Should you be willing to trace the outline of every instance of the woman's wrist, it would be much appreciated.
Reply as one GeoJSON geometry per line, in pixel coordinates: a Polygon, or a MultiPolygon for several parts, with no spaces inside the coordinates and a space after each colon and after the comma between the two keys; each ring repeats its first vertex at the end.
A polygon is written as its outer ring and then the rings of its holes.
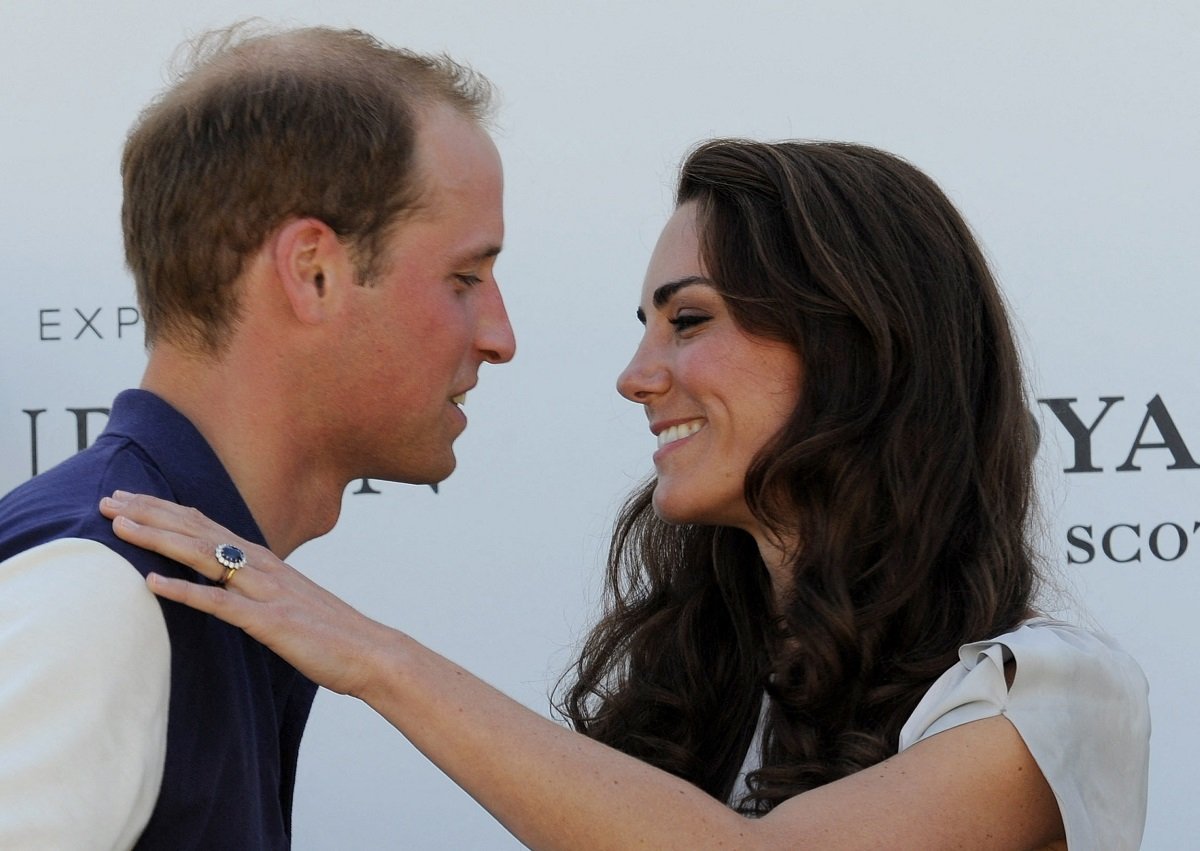
{"type": "Polygon", "coordinates": [[[358,656],[358,670],[353,673],[346,693],[361,700],[380,712],[390,696],[398,695],[406,678],[406,673],[411,664],[413,639],[403,633],[373,620],[364,618],[370,627],[364,633],[362,651],[358,656]]]}

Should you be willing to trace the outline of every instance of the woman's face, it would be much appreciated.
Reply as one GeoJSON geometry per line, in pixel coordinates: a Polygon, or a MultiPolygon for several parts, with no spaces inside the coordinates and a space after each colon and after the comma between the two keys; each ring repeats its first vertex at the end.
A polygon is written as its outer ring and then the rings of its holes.
{"type": "Polygon", "coordinates": [[[745,474],[758,451],[779,431],[799,401],[802,369],[796,352],[787,345],[748,334],[737,325],[722,296],[712,287],[700,256],[695,204],[682,204],[667,223],[653,253],[642,292],[639,314],[645,325],[644,336],[632,360],[618,379],[618,391],[627,398],[643,405],[659,446],[653,457],[658,478],[654,496],[655,513],[668,522],[736,526],[754,534],[760,531],[743,498],[745,474]]]}

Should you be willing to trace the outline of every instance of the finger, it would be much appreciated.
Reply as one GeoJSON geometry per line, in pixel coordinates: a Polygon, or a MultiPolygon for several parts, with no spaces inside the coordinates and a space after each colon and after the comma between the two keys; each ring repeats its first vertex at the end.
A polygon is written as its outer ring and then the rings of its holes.
{"type": "Polygon", "coordinates": [[[155,573],[149,573],[146,578],[147,584],[151,591],[163,598],[172,600],[217,617],[236,626],[243,628],[254,622],[253,608],[256,604],[219,586],[203,585],[184,580],[165,577],[155,573]]]}
{"type": "Polygon", "coordinates": [[[100,509],[102,514],[111,519],[118,515],[127,517],[141,524],[205,539],[221,541],[232,541],[236,536],[195,509],[182,506],[172,502],[148,495],[115,491],[112,495],[101,500],[100,509]]]}
{"type": "MultiPolygon", "coordinates": [[[[128,542],[152,551],[188,566],[207,578],[216,581],[224,577],[227,568],[216,560],[215,553],[216,544],[203,538],[139,523],[122,514],[113,519],[113,528],[118,537],[128,542]]],[[[237,539],[244,552],[248,545],[237,539]]]]}

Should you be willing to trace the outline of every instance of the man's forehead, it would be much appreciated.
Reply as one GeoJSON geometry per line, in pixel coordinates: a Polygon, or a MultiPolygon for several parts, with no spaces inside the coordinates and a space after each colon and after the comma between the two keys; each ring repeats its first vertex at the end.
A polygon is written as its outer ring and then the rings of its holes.
{"type": "Polygon", "coordinates": [[[440,104],[423,110],[417,123],[414,156],[414,168],[420,180],[452,187],[468,184],[483,178],[502,180],[502,168],[499,152],[489,133],[479,121],[448,105],[440,104]]]}

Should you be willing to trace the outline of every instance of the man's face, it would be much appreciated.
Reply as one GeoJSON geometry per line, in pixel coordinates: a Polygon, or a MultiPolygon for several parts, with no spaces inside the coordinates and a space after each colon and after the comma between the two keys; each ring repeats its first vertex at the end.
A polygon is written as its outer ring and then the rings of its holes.
{"type": "Polygon", "coordinates": [[[502,173],[498,152],[487,133],[473,121],[441,105],[426,112],[418,132],[416,163],[423,190],[420,209],[396,227],[386,241],[376,276],[364,286],[353,288],[343,356],[349,358],[341,371],[351,384],[336,394],[349,409],[343,412],[353,444],[338,447],[348,455],[351,478],[363,476],[418,483],[435,483],[447,477],[456,466],[452,443],[467,426],[461,399],[476,383],[480,363],[505,363],[514,356],[515,340],[492,269],[503,240],[502,173]]]}

